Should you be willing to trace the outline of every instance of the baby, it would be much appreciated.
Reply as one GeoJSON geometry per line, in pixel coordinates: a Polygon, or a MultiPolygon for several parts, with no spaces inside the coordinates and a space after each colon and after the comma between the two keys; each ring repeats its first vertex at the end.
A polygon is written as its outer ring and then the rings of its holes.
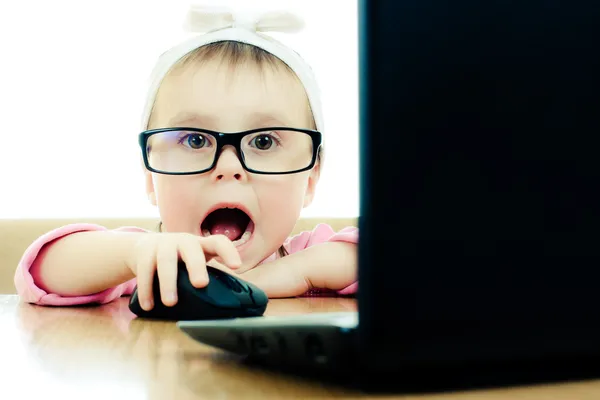
{"type": "Polygon", "coordinates": [[[47,233],[30,245],[16,269],[15,284],[23,301],[44,305],[72,305],[109,302],[123,295],[130,295],[137,284],[140,303],[147,311],[153,307],[152,281],[157,273],[160,284],[160,300],[169,307],[177,303],[176,281],[178,260],[184,261],[193,285],[200,288],[208,283],[206,265],[217,267],[259,286],[271,297],[288,297],[318,293],[351,294],[357,291],[357,228],[349,227],[336,233],[325,224],[289,238],[303,208],[310,204],[314,196],[323,160],[323,121],[317,86],[309,66],[293,51],[263,33],[270,30],[293,32],[301,29],[301,21],[288,13],[268,13],[255,20],[225,12],[191,8],[187,26],[200,34],[169,50],[161,56],[153,72],[139,137],[141,156],[145,170],[145,186],[150,203],[158,208],[161,221],[158,233],[128,226],[114,230],[92,224],[72,224],[47,233]]]}

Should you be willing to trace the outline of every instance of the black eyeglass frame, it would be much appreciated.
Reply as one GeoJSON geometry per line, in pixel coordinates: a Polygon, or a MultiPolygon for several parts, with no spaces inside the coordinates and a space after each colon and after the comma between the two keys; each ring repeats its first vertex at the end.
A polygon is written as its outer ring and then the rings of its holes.
{"type": "Polygon", "coordinates": [[[229,145],[234,147],[237,152],[238,158],[243,168],[247,171],[255,174],[270,175],[284,175],[297,173],[309,170],[313,168],[316,162],[322,143],[322,133],[316,130],[285,127],[267,127],[238,132],[228,133],[219,132],[200,128],[180,127],[170,127],[148,130],[141,132],[138,137],[138,143],[141,148],[144,164],[147,169],[152,172],[168,175],[191,175],[204,173],[213,169],[217,163],[224,146],[229,145]],[[313,153],[310,164],[306,167],[301,169],[285,172],[268,172],[255,170],[250,168],[246,165],[241,147],[242,138],[247,135],[267,131],[289,131],[307,134],[311,137],[313,145],[313,153]],[[154,169],[149,165],[147,149],[147,144],[150,137],[155,134],[173,131],[179,131],[194,132],[208,134],[216,138],[217,146],[214,159],[211,165],[207,168],[201,170],[186,172],[168,172],[154,169]]]}

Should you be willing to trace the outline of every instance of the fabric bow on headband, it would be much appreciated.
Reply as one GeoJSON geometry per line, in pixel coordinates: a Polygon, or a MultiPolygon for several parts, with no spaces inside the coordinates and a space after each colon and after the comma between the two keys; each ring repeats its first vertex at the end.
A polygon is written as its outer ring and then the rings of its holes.
{"type": "Polygon", "coordinates": [[[229,28],[241,28],[256,32],[272,32],[295,33],[301,31],[304,27],[304,21],[298,16],[292,13],[285,11],[272,11],[253,16],[246,13],[236,13],[229,9],[220,7],[192,6],[188,12],[184,27],[186,31],[193,33],[206,33],[229,28]]]}
{"type": "Polygon", "coordinates": [[[144,106],[141,125],[143,130],[147,129],[149,119],[157,92],[163,78],[177,61],[193,50],[208,44],[223,41],[233,41],[245,43],[258,47],[276,56],[292,69],[304,86],[315,122],[316,129],[323,133],[324,123],[319,89],[311,67],[293,50],[268,35],[261,33],[270,32],[294,33],[304,29],[304,21],[298,16],[290,12],[284,11],[265,12],[260,14],[242,13],[235,13],[229,9],[220,7],[192,6],[189,10],[184,23],[185,31],[196,34],[192,37],[173,47],[161,55],[151,74],[147,97],[144,106]]]}

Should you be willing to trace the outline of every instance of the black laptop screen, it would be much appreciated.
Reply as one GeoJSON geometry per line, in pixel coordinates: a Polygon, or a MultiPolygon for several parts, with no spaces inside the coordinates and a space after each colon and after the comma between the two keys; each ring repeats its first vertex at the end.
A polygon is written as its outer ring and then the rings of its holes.
{"type": "Polygon", "coordinates": [[[592,316],[599,318],[600,248],[600,56],[596,40],[600,35],[600,11],[591,3],[582,9],[570,2],[440,1],[364,0],[360,9],[360,129],[361,175],[360,312],[365,334],[383,353],[392,339],[426,337],[434,329],[441,336],[460,329],[493,329],[510,324],[562,323],[592,316]],[[390,329],[391,316],[400,328],[390,329]]]}

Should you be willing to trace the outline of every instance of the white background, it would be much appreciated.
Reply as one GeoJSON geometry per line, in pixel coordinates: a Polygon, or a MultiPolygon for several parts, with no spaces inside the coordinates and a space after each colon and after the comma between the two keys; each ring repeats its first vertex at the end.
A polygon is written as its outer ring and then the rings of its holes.
{"type": "MultiPolygon", "coordinates": [[[[144,192],[142,172],[138,157],[137,136],[147,80],[156,58],[165,50],[186,37],[182,25],[189,2],[169,0],[106,0],[99,2],[69,0],[1,0],[0,5],[0,218],[81,217],[155,217],[158,211],[149,205],[144,192]]],[[[303,216],[332,216],[353,217],[358,215],[358,144],[357,19],[356,0],[300,0],[288,1],[220,0],[219,5],[240,6],[271,10],[283,8],[297,12],[306,20],[306,29],[297,35],[273,35],[289,44],[313,66],[322,90],[327,142],[327,159],[314,204],[303,212],[303,216]]]]}

